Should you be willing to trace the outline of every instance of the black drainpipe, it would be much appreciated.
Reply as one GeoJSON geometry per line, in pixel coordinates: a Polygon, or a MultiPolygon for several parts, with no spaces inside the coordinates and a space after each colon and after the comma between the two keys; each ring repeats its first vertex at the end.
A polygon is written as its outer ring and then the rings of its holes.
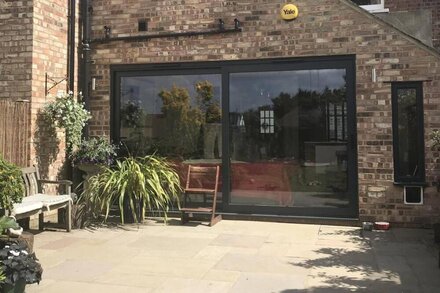
{"type": "Polygon", "coordinates": [[[75,14],[76,16],[75,7],[76,5],[75,0],[69,0],[69,13],[69,34],[68,45],[69,49],[68,70],[68,85],[69,91],[73,91],[74,89],[74,80],[75,58],[75,14]]]}
{"type": "MultiPolygon", "coordinates": [[[[83,94],[83,101],[87,110],[90,110],[90,93],[91,89],[90,66],[91,61],[90,58],[90,37],[91,33],[90,18],[92,11],[90,4],[90,0],[83,0],[81,3],[81,11],[82,43],[82,57],[79,74],[81,79],[81,85],[80,87],[83,94]]],[[[87,125],[84,129],[84,137],[88,137],[89,133],[87,125]]]]}

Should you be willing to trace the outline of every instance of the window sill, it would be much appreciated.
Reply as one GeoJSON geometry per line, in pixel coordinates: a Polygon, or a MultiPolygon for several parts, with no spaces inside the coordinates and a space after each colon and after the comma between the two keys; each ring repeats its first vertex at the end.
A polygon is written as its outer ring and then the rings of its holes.
{"type": "Polygon", "coordinates": [[[384,9],[376,9],[372,10],[366,9],[364,7],[364,9],[373,14],[380,13],[389,13],[389,9],[388,8],[384,9]]]}
{"type": "Polygon", "coordinates": [[[399,186],[421,186],[425,187],[428,186],[428,182],[393,182],[394,185],[399,186]]]}

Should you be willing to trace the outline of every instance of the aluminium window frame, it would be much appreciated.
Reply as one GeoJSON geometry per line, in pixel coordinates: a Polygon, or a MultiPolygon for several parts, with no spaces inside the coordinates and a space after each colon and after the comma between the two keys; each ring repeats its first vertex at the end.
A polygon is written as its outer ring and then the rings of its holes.
{"type": "Polygon", "coordinates": [[[379,4],[361,5],[358,6],[372,13],[376,13],[389,12],[389,10],[387,7],[386,9],[384,3],[385,1],[386,0],[381,0],[381,3],[379,4]]]}
{"type": "Polygon", "coordinates": [[[203,61],[168,63],[126,64],[114,64],[110,65],[111,82],[110,87],[110,111],[111,139],[118,142],[120,138],[119,126],[120,116],[119,110],[120,106],[119,94],[121,85],[120,78],[130,76],[137,76],[186,74],[190,75],[194,73],[222,74],[222,123],[223,127],[222,142],[223,153],[222,162],[222,209],[224,213],[262,215],[319,218],[357,219],[359,215],[357,145],[356,110],[356,55],[337,55],[335,56],[316,56],[260,59],[216,61],[203,61]],[[266,206],[235,204],[230,202],[230,152],[229,105],[230,98],[229,93],[229,84],[232,73],[254,72],[286,71],[295,70],[329,69],[342,68],[346,70],[347,86],[347,149],[348,175],[349,181],[348,194],[350,198],[348,206],[335,208],[323,207],[304,207],[266,206]]]}
{"type": "Polygon", "coordinates": [[[425,180],[425,152],[424,129],[423,87],[423,81],[408,81],[404,82],[391,82],[392,88],[391,90],[392,94],[392,115],[393,149],[393,164],[394,184],[399,185],[426,185],[425,180]],[[398,173],[400,167],[399,148],[398,100],[398,89],[416,89],[416,101],[417,127],[418,159],[420,172],[418,176],[403,176],[398,173]]]}

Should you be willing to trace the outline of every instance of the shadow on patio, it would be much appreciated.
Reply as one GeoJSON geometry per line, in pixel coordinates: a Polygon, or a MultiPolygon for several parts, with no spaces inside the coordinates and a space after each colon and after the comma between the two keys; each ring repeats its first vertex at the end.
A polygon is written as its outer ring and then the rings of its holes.
{"type": "Polygon", "coordinates": [[[440,271],[437,266],[437,258],[434,246],[429,244],[433,242],[432,236],[429,230],[413,229],[395,229],[385,232],[379,231],[371,232],[358,230],[334,229],[336,230],[318,234],[318,245],[327,243],[326,247],[315,249],[316,257],[309,259],[298,259],[290,264],[310,269],[307,290],[289,289],[280,292],[284,293],[307,292],[438,292],[440,285],[440,271]]]}

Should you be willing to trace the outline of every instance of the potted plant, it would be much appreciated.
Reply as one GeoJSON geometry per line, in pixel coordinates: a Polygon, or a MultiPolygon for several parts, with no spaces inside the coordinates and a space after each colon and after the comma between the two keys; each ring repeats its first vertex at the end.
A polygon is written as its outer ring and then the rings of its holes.
{"type": "Polygon", "coordinates": [[[24,292],[25,284],[40,283],[42,272],[42,268],[37,259],[34,253],[28,253],[32,250],[24,239],[16,238],[21,234],[22,230],[13,217],[8,217],[4,216],[0,218],[0,273],[0,284],[1,292],[24,292]]]}
{"type": "Polygon", "coordinates": [[[88,140],[83,140],[76,150],[70,155],[70,157],[72,164],[82,171],[86,172],[88,176],[92,176],[99,172],[102,168],[102,166],[109,166],[114,163],[114,160],[117,154],[116,153],[117,147],[109,142],[108,138],[102,137],[97,138],[93,138],[88,140]]]}
{"type": "Polygon", "coordinates": [[[124,223],[131,216],[134,221],[139,223],[143,221],[146,210],[159,210],[164,212],[165,221],[170,206],[175,202],[179,204],[178,197],[181,190],[179,176],[174,170],[172,165],[165,160],[167,159],[154,155],[137,158],[129,157],[122,160],[118,160],[113,168],[107,167],[100,173],[89,178],[89,187],[83,193],[80,199],[83,202],[89,207],[91,216],[98,217],[104,213],[104,221],[108,218],[110,209],[113,204],[118,204],[121,217],[121,222],[124,223]]]}
{"type": "Polygon", "coordinates": [[[76,98],[72,92],[65,94],[60,94],[52,101],[45,106],[44,113],[55,126],[64,129],[66,136],[66,150],[67,154],[71,154],[79,145],[81,141],[82,133],[87,121],[91,118],[90,112],[86,110],[83,102],[81,100],[83,95],[79,94],[76,98]]]}
{"type": "Polygon", "coordinates": [[[8,293],[14,293],[25,292],[25,288],[26,284],[40,283],[43,270],[34,253],[29,253],[27,250],[27,246],[23,243],[11,243],[13,242],[4,244],[0,248],[0,254],[1,270],[3,271],[4,279],[1,284],[1,292],[8,293]]]}
{"type": "Polygon", "coordinates": [[[3,214],[6,211],[12,211],[14,203],[18,203],[22,201],[24,194],[24,187],[21,170],[15,165],[6,161],[0,155],[0,206],[3,210],[3,214]]]}

